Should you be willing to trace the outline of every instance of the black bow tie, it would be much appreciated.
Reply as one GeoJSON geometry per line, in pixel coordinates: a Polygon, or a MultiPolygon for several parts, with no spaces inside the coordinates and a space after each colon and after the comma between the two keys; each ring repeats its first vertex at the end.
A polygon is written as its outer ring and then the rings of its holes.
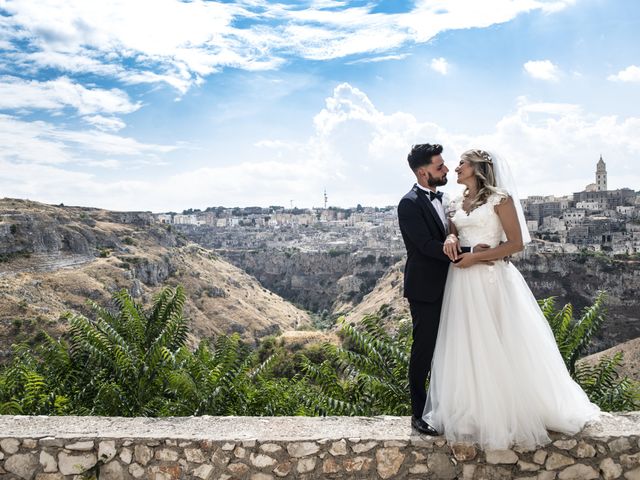
{"type": "Polygon", "coordinates": [[[443,192],[435,192],[428,190],[430,191],[424,191],[426,195],[427,193],[428,195],[430,200],[432,201],[435,199],[437,199],[442,203],[443,192]]]}

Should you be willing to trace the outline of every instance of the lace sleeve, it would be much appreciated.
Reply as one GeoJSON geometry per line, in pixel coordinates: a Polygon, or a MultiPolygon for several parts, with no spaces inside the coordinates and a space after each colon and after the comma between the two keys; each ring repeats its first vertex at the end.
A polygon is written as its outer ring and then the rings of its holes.
{"type": "Polygon", "coordinates": [[[488,201],[486,202],[495,207],[495,206],[500,204],[506,200],[509,196],[508,192],[504,190],[498,188],[497,192],[490,195],[487,200],[488,201]]]}
{"type": "Polygon", "coordinates": [[[462,196],[457,196],[452,200],[448,203],[445,209],[445,214],[446,218],[452,218],[456,211],[460,208],[462,204],[463,198],[462,196]]]}

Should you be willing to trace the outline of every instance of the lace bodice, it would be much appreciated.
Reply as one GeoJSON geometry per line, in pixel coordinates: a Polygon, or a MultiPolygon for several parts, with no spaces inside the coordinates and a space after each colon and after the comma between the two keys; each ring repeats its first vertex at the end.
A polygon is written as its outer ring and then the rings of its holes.
{"type": "Polygon", "coordinates": [[[462,197],[458,197],[449,204],[448,215],[457,228],[460,245],[466,247],[472,247],[480,243],[484,243],[493,247],[497,246],[500,242],[506,240],[506,237],[499,218],[494,209],[494,207],[504,199],[506,194],[502,193],[495,193],[489,196],[486,203],[476,208],[468,214],[462,209],[462,197]]]}

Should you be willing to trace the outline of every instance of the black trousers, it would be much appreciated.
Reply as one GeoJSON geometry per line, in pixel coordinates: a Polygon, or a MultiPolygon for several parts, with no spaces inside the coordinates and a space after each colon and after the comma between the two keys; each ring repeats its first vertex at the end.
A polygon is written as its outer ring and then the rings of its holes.
{"type": "Polygon", "coordinates": [[[414,416],[421,419],[426,401],[426,380],[430,372],[432,360],[436,342],[442,305],[442,295],[434,302],[423,302],[409,301],[413,327],[413,341],[410,358],[409,369],[409,382],[412,410],[414,416]]]}

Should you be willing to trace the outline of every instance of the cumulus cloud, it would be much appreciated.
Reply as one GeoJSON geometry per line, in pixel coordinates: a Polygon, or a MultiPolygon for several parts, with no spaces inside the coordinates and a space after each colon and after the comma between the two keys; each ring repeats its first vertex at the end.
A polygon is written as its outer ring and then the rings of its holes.
{"type": "Polygon", "coordinates": [[[103,2],[96,0],[41,0],[36,4],[15,0],[5,0],[3,4],[3,15],[0,27],[0,48],[6,50],[7,65],[14,65],[23,71],[55,68],[69,74],[88,73],[106,76],[130,83],[166,83],[182,94],[209,75],[227,67],[254,70],[275,69],[292,56],[319,60],[374,53],[372,61],[399,58],[388,53],[408,44],[426,42],[442,31],[487,26],[508,21],[522,13],[536,11],[553,12],[566,7],[571,1],[557,0],[517,2],[505,0],[441,2],[417,1],[412,10],[404,13],[384,14],[375,11],[375,3],[354,7],[345,2],[326,0],[303,3],[280,3],[261,0],[230,2],[216,1],[140,0],[133,2],[122,0],[103,2]]]}
{"type": "Polygon", "coordinates": [[[442,57],[438,57],[440,58],[435,58],[431,60],[430,66],[433,70],[443,75],[445,75],[448,73],[449,65],[446,59],[442,57]]]}
{"type": "Polygon", "coordinates": [[[525,70],[532,78],[549,81],[557,81],[559,78],[559,68],[549,60],[541,60],[537,61],[529,61],[524,64],[525,70]]]}
{"type": "MultiPolygon", "coordinates": [[[[80,142],[86,150],[93,144],[102,156],[84,164],[103,169],[122,168],[137,152],[151,158],[162,158],[174,147],[131,143],[124,138],[97,131],[86,137],[79,132],[62,132],[44,124],[37,126],[0,115],[0,168],[11,173],[11,181],[1,178],[0,185],[5,195],[68,203],[98,206],[115,209],[166,211],[217,205],[293,205],[305,207],[322,205],[324,187],[328,193],[330,205],[352,206],[358,203],[370,205],[394,205],[415,180],[406,163],[407,150],[415,143],[436,142],[445,145],[444,158],[451,169],[463,151],[473,147],[494,150],[509,160],[522,196],[537,194],[571,194],[592,182],[597,160],[601,152],[608,164],[610,187],[616,188],[637,186],[640,180],[634,160],[640,153],[640,118],[594,115],[577,104],[538,102],[522,97],[514,100],[514,106],[493,126],[480,132],[450,130],[439,125],[436,118],[419,118],[407,112],[386,112],[377,107],[365,92],[347,83],[337,85],[313,118],[313,132],[308,138],[292,141],[273,139],[262,140],[255,145],[256,155],[249,160],[225,166],[203,166],[178,173],[163,173],[157,170],[153,181],[146,177],[107,181],[91,174],[77,172],[75,167],[82,159],[73,154],[72,144],[80,142]],[[120,147],[111,148],[109,139],[120,147]]],[[[446,189],[452,197],[461,191],[452,171],[446,189]]]]}
{"type": "Polygon", "coordinates": [[[627,82],[640,82],[640,66],[632,65],[620,71],[616,74],[608,76],[608,80],[612,81],[627,82]]]}

